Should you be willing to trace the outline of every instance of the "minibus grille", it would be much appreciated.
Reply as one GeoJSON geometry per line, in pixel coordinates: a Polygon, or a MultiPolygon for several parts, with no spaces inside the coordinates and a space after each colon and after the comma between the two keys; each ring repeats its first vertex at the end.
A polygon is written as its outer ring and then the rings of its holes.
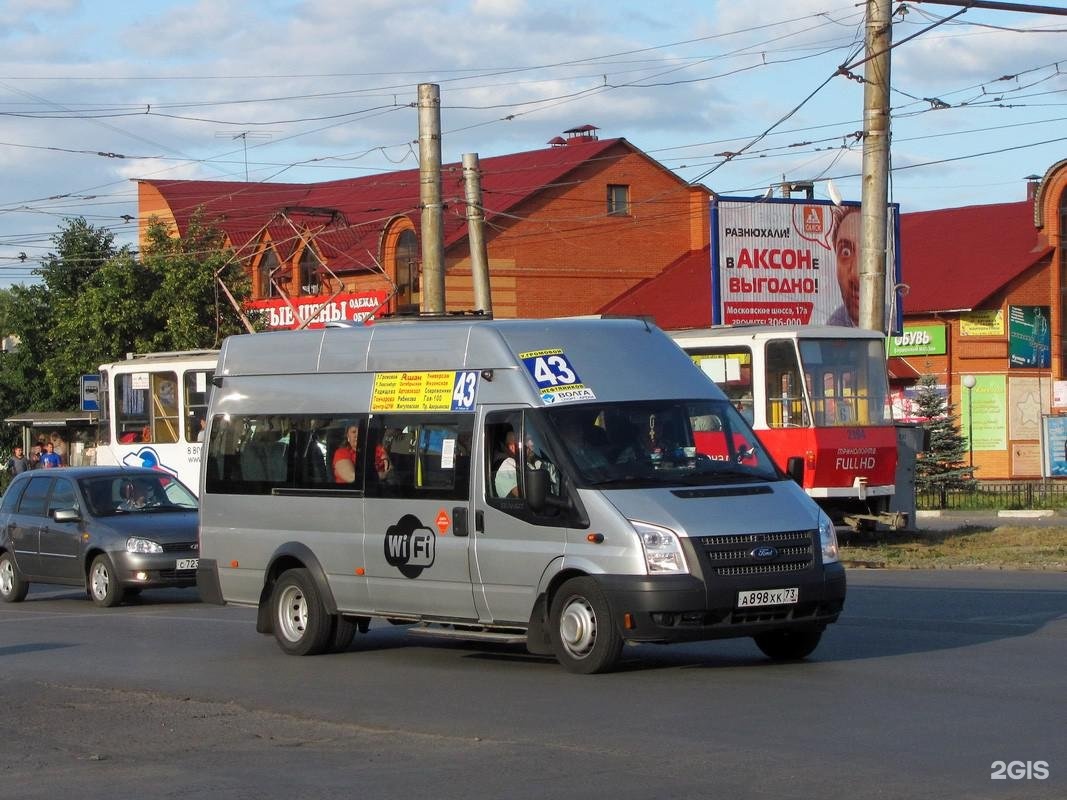
{"type": "Polygon", "coordinates": [[[813,567],[817,531],[808,530],[754,534],[737,534],[699,537],[697,541],[715,573],[721,576],[737,576],[796,572],[805,570],[813,567]],[[757,557],[756,552],[761,547],[772,549],[774,554],[757,557]]]}

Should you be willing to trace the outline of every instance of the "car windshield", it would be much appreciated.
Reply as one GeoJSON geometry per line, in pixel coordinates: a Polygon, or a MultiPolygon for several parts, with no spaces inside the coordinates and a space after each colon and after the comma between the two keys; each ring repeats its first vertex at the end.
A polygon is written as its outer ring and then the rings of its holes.
{"type": "Polygon", "coordinates": [[[93,516],[109,516],[127,514],[184,512],[197,511],[198,505],[195,496],[174,477],[161,472],[157,474],[114,474],[80,479],[79,484],[93,516]]]}
{"type": "Polygon", "coordinates": [[[546,413],[577,471],[580,483],[601,488],[640,488],[652,486],[698,486],[743,482],[780,480],[781,475],[751,429],[734,407],[724,400],[664,400],[561,406],[546,409],[546,413]]]}

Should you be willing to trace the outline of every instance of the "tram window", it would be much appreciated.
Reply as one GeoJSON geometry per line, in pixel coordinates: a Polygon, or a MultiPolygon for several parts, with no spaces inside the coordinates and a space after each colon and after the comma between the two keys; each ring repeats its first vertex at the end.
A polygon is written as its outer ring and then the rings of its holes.
{"type": "Polygon", "coordinates": [[[804,387],[795,350],[791,341],[768,342],[766,349],[766,372],[767,422],[769,427],[807,427],[810,423],[804,398],[804,387]]]}
{"type": "Polygon", "coordinates": [[[178,442],[178,383],[176,374],[172,371],[160,372],[147,372],[117,375],[114,384],[117,439],[121,442],[135,442],[148,441],[160,443],[178,442]]]}
{"type": "Polygon", "coordinates": [[[185,409],[185,439],[189,442],[202,441],[203,425],[206,420],[207,408],[209,403],[212,378],[214,374],[214,370],[191,370],[184,373],[183,377],[185,409]]]}
{"type": "Polygon", "coordinates": [[[729,346],[731,347],[703,348],[691,353],[691,357],[706,375],[712,379],[727,396],[738,411],[751,423],[753,419],[753,398],[752,353],[750,348],[743,346],[729,346]]]}

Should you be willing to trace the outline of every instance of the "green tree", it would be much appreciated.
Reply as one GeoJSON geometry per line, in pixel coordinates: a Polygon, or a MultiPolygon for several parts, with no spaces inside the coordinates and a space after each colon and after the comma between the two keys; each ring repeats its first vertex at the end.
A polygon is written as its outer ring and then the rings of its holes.
{"type": "Polygon", "coordinates": [[[243,269],[223,246],[222,235],[193,219],[185,237],[173,237],[167,226],[154,220],[147,231],[146,245],[140,258],[127,246],[115,249],[113,235],[80,219],[67,220],[53,239],[57,250],[43,261],[40,284],[13,287],[0,302],[0,322],[19,339],[18,349],[0,362],[0,412],[5,416],[21,411],[68,410],[78,407],[79,375],[97,372],[99,364],[123,358],[126,353],[215,348],[227,334],[246,332],[239,316],[214,280],[219,273],[238,302],[246,301],[252,287],[243,269]]]}
{"type": "Polygon", "coordinates": [[[248,332],[238,314],[219,286],[218,275],[235,298],[241,303],[251,295],[251,282],[245,270],[225,245],[221,231],[203,224],[198,212],[192,218],[184,235],[180,238],[172,236],[169,227],[154,218],[149,225],[142,255],[142,266],[157,287],[147,302],[147,309],[158,322],[152,329],[145,352],[216,348],[226,336],[248,332]]]}
{"type": "Polygon", "coordinates": [[[960,432],[954,406],[949,404],[937,386],[935,375],[925,374],[919,378],[916,400],[918,407],[917,415],[925,420],[921,424],[929,433],[928,449],[918,455],[915,478],[917,491],[941,491],[949,489],[974,489],[977,483],[973,474],[974,470],[968,463],[969,443],[960,432]]]}

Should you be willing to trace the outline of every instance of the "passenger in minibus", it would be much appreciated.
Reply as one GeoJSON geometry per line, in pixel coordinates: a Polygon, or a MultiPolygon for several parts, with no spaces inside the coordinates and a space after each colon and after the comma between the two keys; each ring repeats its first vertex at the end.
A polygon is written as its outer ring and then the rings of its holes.
{"type": "Polygon", "coordinates": [[[332,461],[335,483],[354,483],[356,476],[356,470],[359,434],[359,425],[354,423],[347,426],[345,430],[345,440],[334,453],[332,461]]]}

